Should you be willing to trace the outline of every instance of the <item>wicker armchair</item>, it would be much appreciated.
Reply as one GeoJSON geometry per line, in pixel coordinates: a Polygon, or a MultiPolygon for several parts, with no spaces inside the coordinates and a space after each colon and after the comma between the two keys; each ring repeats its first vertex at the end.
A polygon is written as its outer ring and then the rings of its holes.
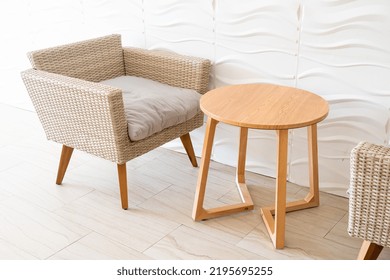
{"type": "Polygon", "coordinates": [[[349,216],[348,233],[353,237],[357,237],[364,240],[358,255],[359,260],[377,259],[383,247],[390,247],[390,147],[386,147],[365,142],[361,142],[351,151],[351,177],[349,205],[349,216]]]}
{"type": "Polygon", "coordinates": [[[129,138],[128,129],[121,89],[98,82],[122,76],[135,76],[153,80],[175,87],[194,90],[201,94],[207,91],[210,69],[210,61],[205,59],[180,55],[175,53],[122,47],[120,35],[110,35],[98,38],[32,52],[28,54],[33,68],[22,72],[22,78],[41,122],[48,139],[62,144],[62,151],[57,175],[56,184],[61,184],[73,151],[77,149],[117,163],[121,201],[123,210],[128,208],[126,162],[176,138],[180,138],[193,166],[197,166],[189,132],[203,125],[203,115],[201,111],[189,120],[164,129],[139,141],[133,141],[129,138]]]}

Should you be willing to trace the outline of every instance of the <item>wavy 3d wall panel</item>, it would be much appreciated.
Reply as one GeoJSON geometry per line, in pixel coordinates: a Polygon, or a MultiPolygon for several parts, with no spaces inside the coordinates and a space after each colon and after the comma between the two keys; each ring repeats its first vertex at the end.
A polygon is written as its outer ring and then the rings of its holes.
{"type": "MultiPolygon", "coordinates": [[[[390,76],[390,2],[385,0],[360,0],[356,1],[344,0],[333,1],[317,0],[261,0],[249,0],[245,1],[223,0],[219,1],[201,1],[206,7],[208,2],[213,2],[213,23],[207,15],[207,23],[213,24],[214,41],[209,44],[214,50],[214,56],[208,53],[205,57],[212,58],[214,65],[212,87],[241,83],[274,83],[306,89],[324,97],[330,103],[330,112],[328,118],[319,125],[319,147],[320,189],[324,191],[345,196],[349,183],[349,158],[351,149],[359,142],[364,140],[380,144],[388,144],[389,140],[390,76]]],[[[271,131],[261,131],[251,130],[249,134],[247,169],[270,176],[275,176],[275,133],[271,131]]],[[[305,129],[290,130],[288,180],[304,186],[308,185],[307,143],[305,129]]],[[[237,159],[238,131],[235,127],[220,124],[217,129],[216,137],[212,156],[214,160],[234,166],[237,159]]],[[[200,155],[202,143],[203,130],[194,133],[196,152],[200,155]]],[[[176,150],[182,150],[179,142],[172,142],[169,147],[176,150]]],[[[178,3],[183,1],[169,1],[178,3]]],[[[200,37],[205,36],[199,32],[200,37]]]]}
{"type": "MultiPolygon", "coordinates": [[[[316,1],[304,0],[302,4],[302,13],[299,57],[297,71],[297,87],[312,91],[324,97],[330,104],[330,112],[328,118],[319,125],[319,156],[321,188],[344,196],[349,183],[349,160],[350,150],[360,141],[368,141],[380,144],[387,144],[389,139],[389,132],[388,128],[390,101],[390,84],[387,79],[390,75],[390,51],[388,47],[390,42],[390,1],[365,0],[355,1],[316,1]]],[[[294,133],[290,161],[290,180],[302,185],[307,174],[305,155],[302,151],[302,137],[300,133],[294,133]]]]}

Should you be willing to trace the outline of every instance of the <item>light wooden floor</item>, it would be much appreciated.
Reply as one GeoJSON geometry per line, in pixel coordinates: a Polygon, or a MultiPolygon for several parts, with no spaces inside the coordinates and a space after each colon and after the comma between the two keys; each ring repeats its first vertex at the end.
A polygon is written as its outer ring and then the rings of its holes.
{"type": "MultiPolygon", "coordinates": [[[[54,185],[61,145],[46,141],[35,113],[0,104],[0,259],[339,259],[355,259],[362,240],[350,238],[347,233],[348,209],[348,200],[321,192],[321,207],[286,214],[286,246],[284,250],[274,250],[259,213],[259,207],[273,203],[274,179],[251,173],[247,174],[248,185],[256,206],[254,211],[196,223],[190,218],[198,169],[192,167],[186,155],[160,148],[128,163],[129,198],[131,207],[125,212],[120,206],[116,167],[113,163],[76,151],[73,156],[62,186],[54,185]]],[[[206,206],[215,206],[238,200],[234,184],[234,168],[212,162],[209,178],[206,206]]],[[[304,197],[307,189],[289,183],[288,188],[288,199],[304,197]]],[[[390,249],[383,249],[380,259],[390,259],[390,249]]]]}

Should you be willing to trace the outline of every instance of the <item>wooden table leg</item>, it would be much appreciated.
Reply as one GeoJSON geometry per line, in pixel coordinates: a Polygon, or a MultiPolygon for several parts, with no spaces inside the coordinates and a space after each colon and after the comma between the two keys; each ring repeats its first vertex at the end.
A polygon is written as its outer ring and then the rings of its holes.
{"type": "Polygon", "coordinates": [[[240,138],[239,149],[237,169],[236,178],[236,185],[237,185],[240,196],[243,203],[248,206],[246,210],[250,210],[254,209],[254,205],[248,189],[245,180],[245,174],[246,156],[247,146],[248,128],[241,127],[240,130],[240,138]]]}
{"type": "Polygon", "coordinates": [[[200,168],[195,196],[192,218],[197,221],[204,219],[205,211],[203,207],[205,193],[211,154],[215,133],[216,126],[218,122],[210,117],[209,117],[207,121],[203,147],[202,154],[201,164],[200,168]]]}
{"type": "Polygon", "coordinates": [[[197,185],[193,210],[192,217],[195,221],[203,220],[222,216],[234,213],[253,209],[253,203],[246,186],[244,174],[245,170],[246,147],[248,128],[241,129],[240,136],[240,140],[239,155],[237,173],[237,183],[241,197],[244,202],[241,203],[208,209],[203,208],[204,198],[206,190],[206,186],[210,160],[213,143],[217,121],[209,117],[206,126],[206,130],[202,155],[200,170],[197,185]]]}
{"type": "Polygon", "coordinates": [[[273,215],[271,207],[266,207],[261,209],[261,213],[262,217],[275,248],[280,249],[284,248],[285,230],[286,199],[287,162],[288,140],[288,130],[278,130],[278,136],[277,163],[276,186],[275,208],[273,208],[275,219],[271,216],[273,215]]]}
{"type": "Polygon", "coordinates": [[[308,203],[306,208],[319,206],[319,186],[318,163],[318,156],[317,133],[317,124],[314,124],[308,127],[308,149],[309,171],[310,189],[308,194],[304,200],[308,203]]]}
{"type": "MultiPolygon", "coordinates": [[[[308,150],[309,172],[309,181],[310,187],[309,192],[304,199],[299,200],[286,203],[284,201],[285,213],[305,209],[319,206],[319,187],[318,164],[317,128],[317,124],[313,124],[308,127],[308,150]]],[[[284,234],[283,232],[283,244],[280,237],[277,242],[277,231],[278,223],[274,224],[273,214],[277,222],[278,200],[276,200],[275,207],[265,207],[260,210],[275,247],[279,249],[283,248],[284,238],[284,234]]],[[[278,169],[277,182],[277,197],[278,195],[278,189],[282,182],[278,182],[279,176],[279,169],[278,169]]],[[[280,150],[281,135],[279,130],[279,144],[278,151],[280,160],[280,150]]],[[[279,210],[284,207],[279,205],[279,210]]],[[[284,216],[279,220],[285,220],[284,216]]],[[[285,192],[280,194],[285,196],[285,192]]],[[[282,228],[279,223],[279,228],[282,228]]],[[[279,164],[279,160],[278,167],[281,168],[279,164]]],[[[282,236],[280,232],[279,236],[282,236]]],[[[286,142],[287,144],[287,137],[286,142]]],[[[286,153],[287,155],[287,148],[286,153]]]]}

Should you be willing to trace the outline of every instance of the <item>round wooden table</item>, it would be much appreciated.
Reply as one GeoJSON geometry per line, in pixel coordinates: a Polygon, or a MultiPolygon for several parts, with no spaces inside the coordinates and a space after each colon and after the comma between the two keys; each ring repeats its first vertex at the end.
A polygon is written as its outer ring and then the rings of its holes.
{"type": "Polygon", "coordinates": [[[275,205],[261,208],[261,214],[275,248],[280,249],[284,247],[285,231],[285,216],[286,212],[294,211],[319,206],[318,167],[317,134],[317,123],[325,119],[328,113],[328,103],[321,97],[305,90],[270,84],[246,84],[242,85],[235,85],[218,88],[210,91],[200,98],[200,109],[208,116],[201,163],[197,185],[192,218],[197,221],[221,216],[242,211],[254,209],[253,203],[245,182],[245,168],[248,128],[254,129],[277,130],[277,158],[276,181],[276,192],[275,205]],[[242,203],[209,209],[203,208],[210,159],[216,126],[219,121],[224,123],[240,127],[240,138],[236,180],[238,189],[241,195],[242,203]],[[308,143],[309,179],[310,187],[309,192],[304,199],[292,202],[286,203],[286,190],[288,143],[288,129],[308,127],[308,143]]]}

